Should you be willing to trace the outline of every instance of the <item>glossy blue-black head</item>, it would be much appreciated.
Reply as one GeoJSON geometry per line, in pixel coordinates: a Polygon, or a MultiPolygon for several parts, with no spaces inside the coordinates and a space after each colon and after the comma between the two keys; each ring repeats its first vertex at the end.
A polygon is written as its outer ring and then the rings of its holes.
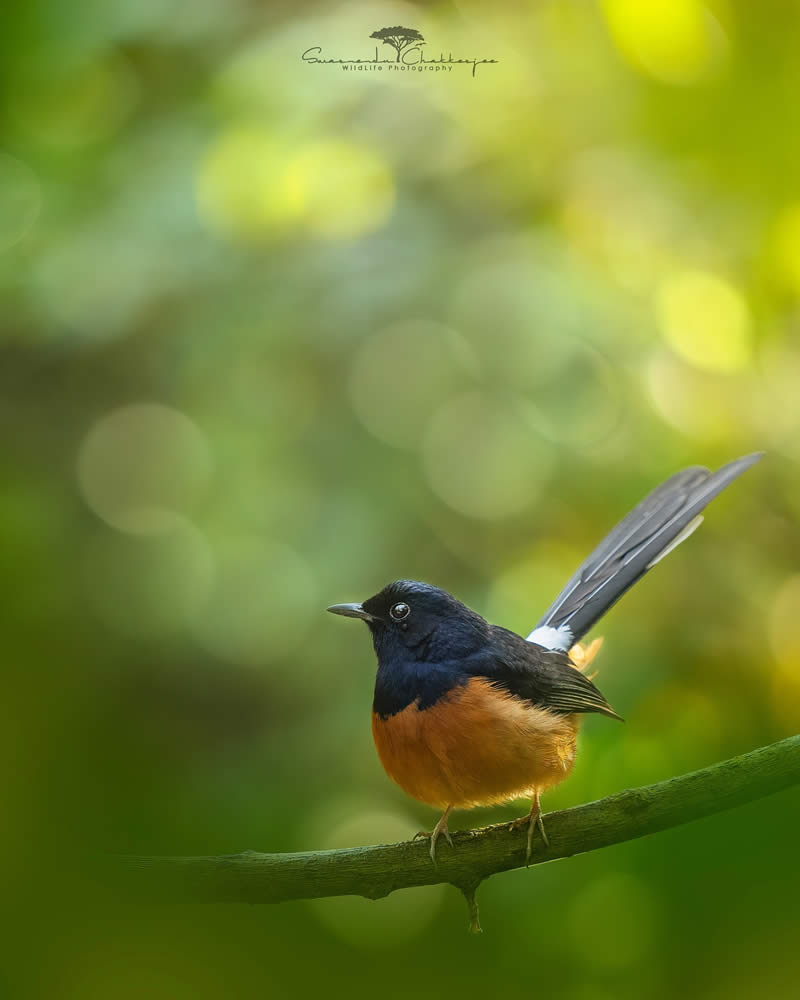
{"type": "Polygon", "coordinates": [[[390,584],[374,596],[360,604],[335,605],[327,609],[333,613],[363,619],[370,628],[378,661],[373,711],[382,718],[386,718],[415,703],[421,711],[434,704],[450,690],[468,679],[463,667],[465,659],[480,651],[487,641],[489,627],[482,617],[469,609],[446,591],[421,582],[402,580],[390,584]]]}
{"type": "Polygon", "coordinates": [[[436,662],[466,655],[478,649],[487,638],[488,626],[485,620],[444,590],[418,581],[400,580],[387,585],[377,594],[360,604],[331,605],[327,610],[335,614],[364,619],[370,628],[379,662],[398,657],[420,661],[436,662]]]}

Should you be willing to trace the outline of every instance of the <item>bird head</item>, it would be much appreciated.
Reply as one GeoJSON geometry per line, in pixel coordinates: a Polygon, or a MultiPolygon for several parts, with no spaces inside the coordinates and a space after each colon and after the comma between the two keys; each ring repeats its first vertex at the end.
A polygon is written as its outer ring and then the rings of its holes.
{"type": "Polygon", "coordinates": [[[387,585],[380,592],[361,603],[333,605],[326,610],[332,613],[364,620],[370,629],[379,661],[398,654],[412,655],[414,659],[434,661],[467,655],[480,647],[487,637],[488,626],[485,620],[444,590],[418,581],[400,580],[387,585]]]}

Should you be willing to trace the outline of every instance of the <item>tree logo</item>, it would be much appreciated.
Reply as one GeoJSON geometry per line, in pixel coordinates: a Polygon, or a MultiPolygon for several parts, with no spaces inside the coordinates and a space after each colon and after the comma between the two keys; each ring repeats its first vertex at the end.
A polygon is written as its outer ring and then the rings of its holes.
{"type": "Polygon", "coordinates": [[[401,62],[401,53],[412,44],[424,44],[424,39],[421,33],[415,29],[411,29],[400,26],[379,29],[373,32],[369,37],[381,40],[385,44],[392,46],[396,51],[396,62],[401,62]]]}
{"type": "Polygon", "coordinates": [[[457,67],[467,67],[471,69],[471,76],[475,78],[478,66],[497,63],[498,59],[454,56],[452,52],[443,50],[428,57],[422,51],[427,42],[419,30],[398,26],[376,29],[368,36],[376,41],[373,55],[369,57],[350,58],[330,57],[324,54],[322,45],[315,45],[305,50],[301,57],[305,64],[337,66],[345,71],[354,72],[401,73],[410,76],[422,73],[447,75],[457,67]],[[388,46],[395,51],[393,57],[383,58],[384,46],[388,46]]]}

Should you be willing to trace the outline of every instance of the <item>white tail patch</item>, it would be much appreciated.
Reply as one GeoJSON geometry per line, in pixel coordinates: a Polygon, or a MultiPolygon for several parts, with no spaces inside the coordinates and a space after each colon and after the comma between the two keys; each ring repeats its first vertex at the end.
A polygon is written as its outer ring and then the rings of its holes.
{"type": "Polygon", "coordinates": [[[540,626],[533,630],[527,638],[527,641],[540,645],[548,649],[565,651],[571,648],[573,641],[573,636],[572,632],[568,626],[562,624],[557,628],[550,626],[540,626]]]}
{"type": "Polygon", "coordinates": [[[700,525],[704,519],[703,515],[699,514],[689,522],[677,536],[660,552],[649,562],[645,568],[647,571],[651,568],[673,550],[693,533],[700,525]]]}

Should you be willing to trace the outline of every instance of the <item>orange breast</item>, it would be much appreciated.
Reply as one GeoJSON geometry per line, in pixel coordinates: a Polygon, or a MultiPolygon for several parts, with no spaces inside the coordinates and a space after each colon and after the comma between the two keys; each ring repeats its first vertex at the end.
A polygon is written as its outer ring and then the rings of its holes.
{"type": "Polygon", "coordinates": [[[531,795],[563,780],[572,769],[576,752],[577,716],[561,716],[529,705],[480,678],[474,678],[422,712],[415,704],[384,720],[373,713],[373,734],[379,757],[388,775],[413,798],[443,808],[449,805],[462,808],[495,803],[531,795]]]}

